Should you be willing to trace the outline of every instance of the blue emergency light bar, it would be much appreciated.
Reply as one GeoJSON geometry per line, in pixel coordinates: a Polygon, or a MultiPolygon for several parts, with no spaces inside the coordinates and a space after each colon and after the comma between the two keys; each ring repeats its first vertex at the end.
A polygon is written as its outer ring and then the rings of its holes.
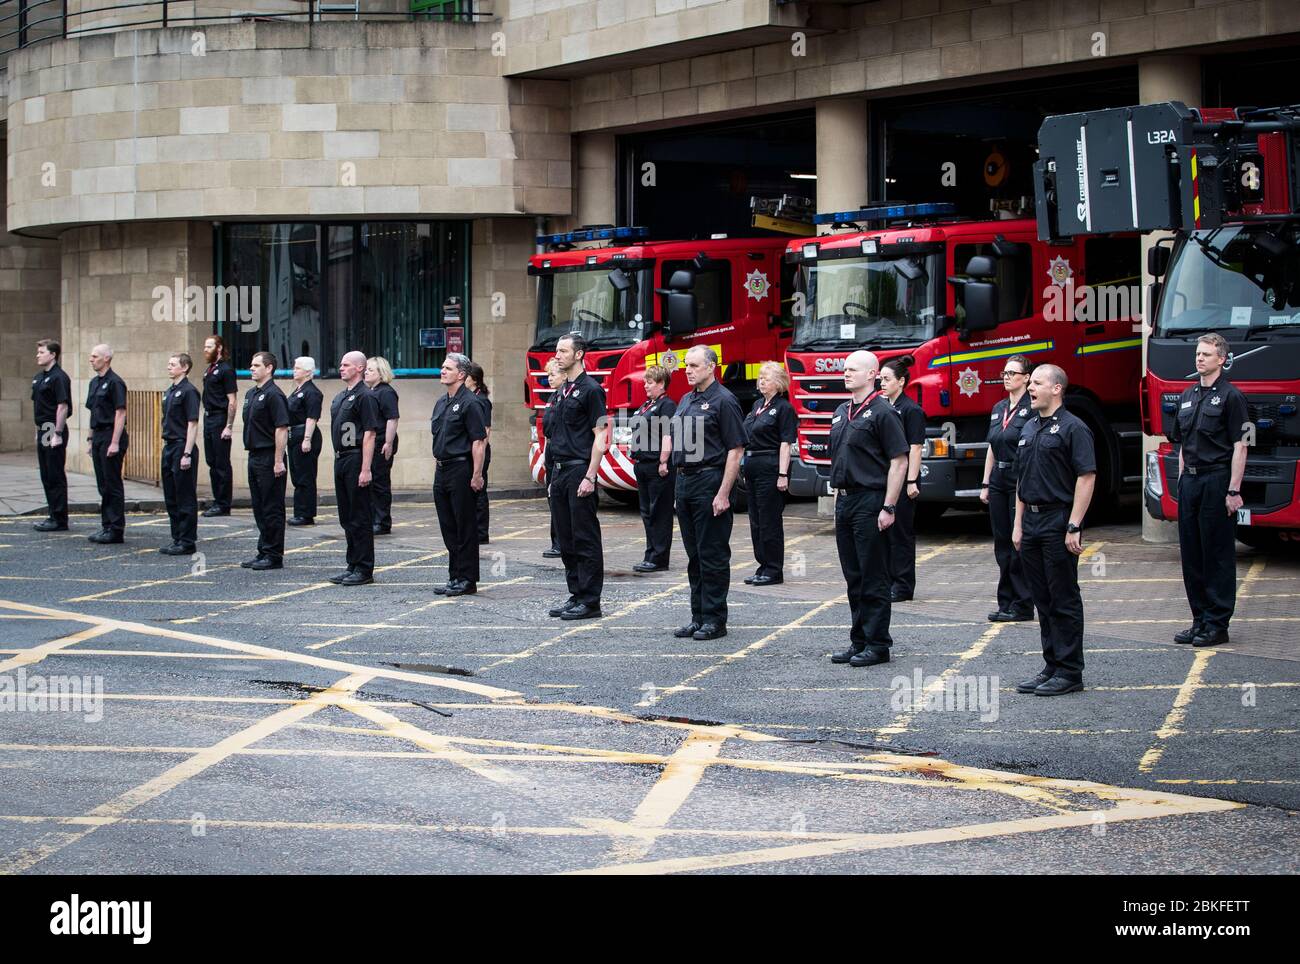
{"type": "Polygon", "coordinates": [[[863,208],[853,211],[821,213],[814,216],[813,223],[817,225],[922,218],[955,215],[957,211],[955,204],[947,202],[935,203],[884,205],[863,208]]]}
{"type": "Polygon", "coordinates": [[[536,237],[536,244],[547,246],[597,241],[631,241],[645,239],[650,235],[647,227],[616,227],[609,226],[597,228],[587,228],[556,234],[536,237]]]}

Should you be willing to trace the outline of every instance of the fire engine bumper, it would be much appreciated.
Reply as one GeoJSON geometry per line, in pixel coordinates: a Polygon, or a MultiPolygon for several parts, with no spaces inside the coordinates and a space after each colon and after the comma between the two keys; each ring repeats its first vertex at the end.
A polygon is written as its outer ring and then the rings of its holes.
{"type": "MultiPolygon", "coordinates": [[[[967,479],[968,470],[982,472],[983,461],[969,460],[969,464],[952,458],[922,459],[919,483],[921,501],[939,504],[975,506],[979,504],[981,474],[967,479]]],[[[829,495],[830,466],[812,464],[797,459],[790,467],[789,492],[796,497],[815,497],[829,495]]]]}

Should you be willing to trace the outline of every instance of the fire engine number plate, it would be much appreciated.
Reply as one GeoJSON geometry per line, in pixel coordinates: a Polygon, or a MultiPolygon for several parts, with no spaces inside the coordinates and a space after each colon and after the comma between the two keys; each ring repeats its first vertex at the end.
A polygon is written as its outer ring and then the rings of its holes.
{"type": "Polygon", "coordinates": [[[1237,515],[1236,524],[1247,526],[1251,525],[1251,510],[1243,508],[1237,510],[1237,515]]]}

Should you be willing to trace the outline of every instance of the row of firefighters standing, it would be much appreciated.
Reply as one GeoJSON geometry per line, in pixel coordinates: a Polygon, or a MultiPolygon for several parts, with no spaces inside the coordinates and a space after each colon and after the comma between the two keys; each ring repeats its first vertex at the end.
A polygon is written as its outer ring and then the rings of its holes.
{"type": "MultiPolygon", "coordinates": [[[[292,388],[287,396],[274,381],[277,360],[270,352],[256,352],[249,361],[252,386],[245,394],[242,418],[252,508],[259,535],[256,556],[241,565],[258,571],[283,568],[285,526],[314,526],[317,504],[317,471],[323,440],[319,427],[325,397],[314,383],[315,359],[303,356],[294,361],[292,388]],[[285,519],[286,482],[293,475],[293,517],[285,519]]],[[[344,386],[330,405],[335,484],[340,523],[347,535],[347,569],[330,580],[345,586],[373,582],[375,535],[391,534],[392,468],[398,445],[399,401],[388,360],[349,351],[338,366],[344,386]]],[[[200,418],[213,495],[205,518],[231,514],[231,451],[236,409],[236,376],[220,336],[211,336],[205,343],[206,370],[201,393],[189,379],[193,360],[181,351],[168,357],[169,386],[161,398],[162,450],[160,475],[173,541],[159,550],[164,555],[191,555],[197,547],[197,446],[200,418]]],[[[131,437],[126,429],[127,387],[112,367],[113,348],[100,344],[91,349],[89,360],[95,375],[88,387],[89,449],[101,498],[101,529],[88,538],[99,545],[125,542],[125,501],[122,468],[131,437]]],[[[37,346],[38,371],[32,391],[37,428],[38,463],[50,516],[33,527],[42,532],[68,531],[66,463],[67,421],[71,411],[71,382],[58,363],[62,346],[45,338],[37,346]]],[[[465,356],[452,355],[442,371],[450,392],[434,407],[434,457],[446,440],[438,422],[447,398],[464,388],[482,444],[474,465],[475,480],[468,507],[455,507],[460,518],[470,520],[478,542],[488,542],[486,474],[490,461],[491,404],[482,369],[465,356]]]]}
{"type": "MultiPolygon", "coordinates": [[[[717,360],[711,349],[697,345],[684,358],[689,391],[678,407],[664,394],[670,373],[654,366],[646,372],[647,400],[630,423],[647,545],[641,573],[667,568],[674,509],[688,557],[692,620],[674,635],[704,640],[726,635],[733,491],[743,460],[757,572],[744,581],[760,587],[783,582],[784,540],[782,513],[795,420],[781,366],[764,365],[759,381],[761,395],[746,418],[735,398],[715,377],[717,360]]],[[[1096,469],[1092,432],[1062,404],[1069,379],[1059,367],[1014,355],[1002,373],[1007,394],[991,411],[982,499],[989,505],[1000,577],[994,622],[1028,620],[1038,611],[1045,667],[1017,690],[1047,696],[1082,690],[1083,610],[1077,575],[1083,521],[1092,498],[1096,469]]],[[[849,647],[831,661],[863,667],[889,661],[891,603],[912,598],[915,576],[914,511],[925,419],[905,392],[911,358],[889,360],[882,368],[873,353],[857,350],[846,359],[844,380],[851,397],[836,410],[830,422],[831,485],[836,491],[835,534],[852,616],[849,647]]],[[[1180,549],[1193,625],[1173,638],[1199,647],[1224,643],[1235,606],[1234,526],[1246,460],[1248,409],[1243,395],[1222,375],[1228,344],[1209,332],[1196,343],[1197,382],[1183,392],[1170,436],[1179,447],[1180,549]]],[[[563,558],[569,597],[548,613],[565,620],[599,617],[604,570],[595,478],[609,439],[604,392],[583,366],[587,343],[575,334],[560,339],[550,371],[554,391],[542,417],[553,537],[563,558]]],[[[431,416],[435,502],[449,557],[449,581],[434,592],[451,596],[476,592],[480,542],[487,541],[484,495],[491,410],[481,368],[453,353],[441,368],[446,389],[431,416]]],[[[339,363],[344,386],[330,409],[340,521],[348,535],[348,568],[332,580],[349,586],[372,581],[375,533],[388,529],[372,505],[376,461],[390,463],[396,448],[396,392],[385,406],[382,388],[365,385],[372,368],[391,393],[387,363],[350,351],[339,363]]],[[[311,386],[312,359],[298,359],[292,403],[274,385],[275,357],[259,351],[250,363],[254,384],[244,399],[244,435],[260,552],[248,568],[280,568],[283,551],[284,452],[318,453],[321,394],[311,386]]],[[[194,453],[201,396],[188,381],[189,357],[179,352],[168,360],[173,386],[164,396],[163,478],[174,542],[161,551],[173,555],[194,550],[194,453]]],[[[124,382],[111,369],[112,350],[100,344],[91,353],[89,445],[103,502],[98,542],[122,542],[121,461],[127,446],[124,382]]],[[[68,529],[64,457],[71,382],[58,366],[58,343],[42,340],[33,385],[40,469],[51,514],[38,531],[68,529]]],[[[315,457],[294,476],[313,485],[295,505],[294,525],[313,521],[315,457]]],[[[223,386],[220,340],[210,339],[209,376],[223,386]]],[[[229,512],[218,500],[206,514],[229,512]]]]}

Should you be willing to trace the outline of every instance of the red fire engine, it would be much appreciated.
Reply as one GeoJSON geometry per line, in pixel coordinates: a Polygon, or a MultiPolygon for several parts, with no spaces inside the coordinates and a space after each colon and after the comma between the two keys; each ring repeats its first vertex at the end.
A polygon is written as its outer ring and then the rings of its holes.
{"type": "Polygon", "coordinates": [[[719,379],[747,407],[754,397],[758,367],[767,360],[781,361],[790,331],[781,309],[784,238],[716,238],[692,241],[649,241],[644,228],[592,227],[538,238],[538,244],[557,249],[531,257],[528,272],[538,280],[536,336],[527,354],[526,403],[537,413],[529,459],[533,480],[544,483],[543,451],[540,415],[551,392],[544,369],[561,335],[578,332],[590,343],[584,367],[604,388],[613,426],[613,442],[598,471],[598,484],[613,496],[629,501],[637,490],[633,465],[626,452],[631,431],[619,422],[645,400],[643,377],[647,366],[659,364],[674,372],[668,394],[677,400],[689,390],[682,367],[686,350],[696,345],[710,346],[719,356],[719,379]],[[574,244],[603,241],[607,246],[573,249],[574,244]]]}
{"type": "MultiPolygon", "coordinates": [[[[1248,460],[1241,488],[1244,505],[1237,515],[1237,539],[1249,545],[1300,540],[1300,413],[1300,180],[1300,106],[1263,109],[1191,109],[1177,102],[1050,117],[1042,126],[1036,192],[1039,196],[1040,237],[1081,238],[1100,232],[1174,230],[1176,234],[1148,250],[1148,271],[1155,279],[1146,373],[1141,383],[1144,432],[1167,436],[1181,393],[1195,377],[1194,352],[1198,335],[1213,331],[1226,337],[1230,351],[1224,373],[1248,397],[1248,460]]],[[[1146,510],[1156,519],[1177,519],[1178,454],[1172,443],[1164,442],[1146,457],[1146,510]]]]}
{"type": "Polygon", "coordinates": [[[1134,390],[1140,371],[1141,335],[1135,331],[1126,292],[1138,282],[1138,237],[1079,239],[1051,245],[1038,240],[1032,218],[972,221],[947,218],[951,205],[886,205],[816,216],[815,222],[849,230],[788,243],[786,261],[797,268],[793,299],[794,333],[786,357],[799,424],[799,458],[791,466],[790,491],[799,496],[829,493],[829,424],[836,407],[848,397],[841,374],[849,351],[867,347],[882,361],[908,353],[915,359],[907,389],[927,414],[927,434],[920,479],[922,511],[935,515],[954,504],[977,505],[985,457],[989,411],[1003,393],[1001,373],[1008,357],[1022,353],[1034,364],[1049,362],[1061,366],[1071,378],[1066,404],[1094,431],[1099,465],[1098,499],[1114,498],[1123,483],[1140,481],[1139,412],[1134,390]],[[1097,299],[1088,292],[1100,285],[1124,290],[1126,298],[1097,299]]]}

